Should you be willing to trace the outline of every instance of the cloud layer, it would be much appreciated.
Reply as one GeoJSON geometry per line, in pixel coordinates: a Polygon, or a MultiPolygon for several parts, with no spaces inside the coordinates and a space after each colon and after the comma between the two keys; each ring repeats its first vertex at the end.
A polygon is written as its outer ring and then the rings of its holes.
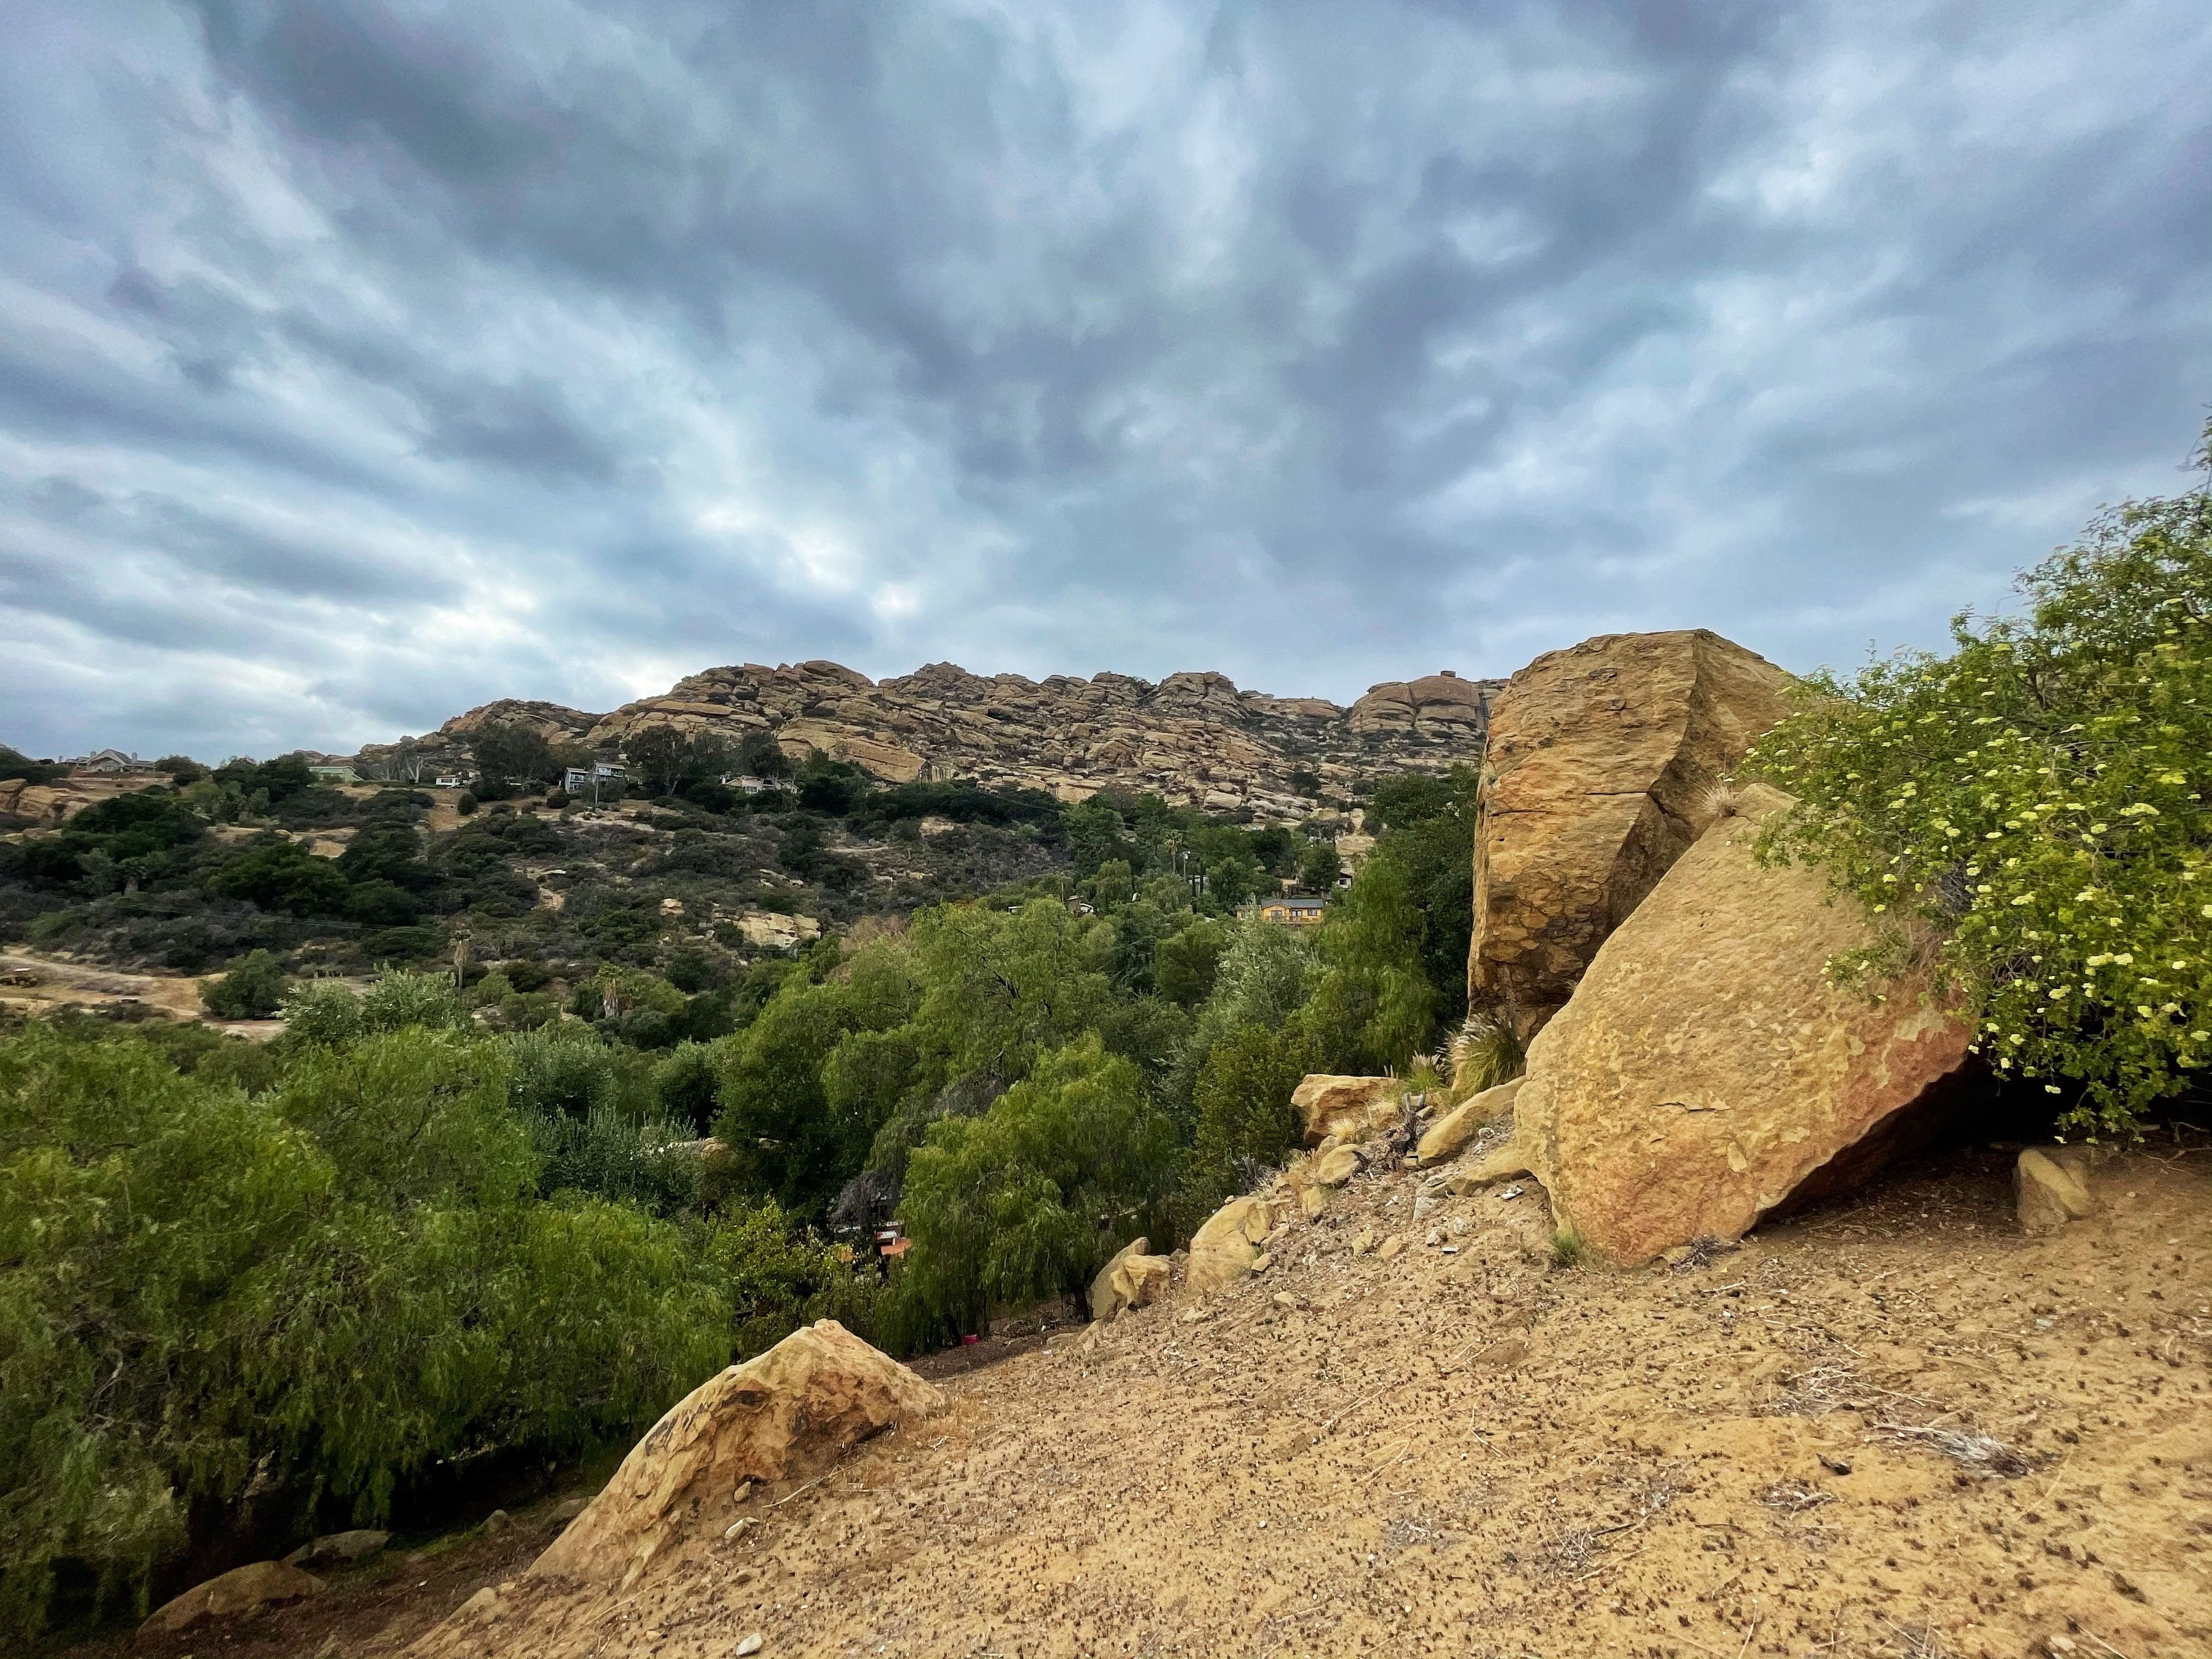
{"type": "Polygon", "coordinates": [[[2092,4],[1390,4],[708,0],[654,3],[24,0],[0,80],[0,738],[46,754],[103,744],[213,756],[386,738],[501,694],[605,708],[711,663],[832,657],[880,677],[945,657],[984,672],[1220,668],[1244,685],[1349,700],[1372,682],[1444,666],[1493,674],[1595,631],[1708,624],[1797,669],[1939,635],[2110,498],[2171,489],[2212,394],[2212,14],[2184,0],[2092,4]]]}

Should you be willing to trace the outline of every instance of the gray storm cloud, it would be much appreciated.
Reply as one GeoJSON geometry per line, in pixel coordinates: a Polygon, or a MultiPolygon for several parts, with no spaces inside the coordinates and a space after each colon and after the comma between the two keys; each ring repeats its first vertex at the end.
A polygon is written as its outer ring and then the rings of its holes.
{"type": "Polygon", "coordinates": [[[44,753],[104,744],[214,756],[386,738],[500,694],[605,708],[709,663],[832,657],[880,676],[945,657],[986,672],[1219,670],[1260,689],[1336,696],[1438,665],[1494,674],[1594,631],[1709,624],[1796,668],[1938,638],[1951,611],[2002,604],[2008,580],[2108,499],[2171,489],[2212,394],[2212,13],[2179,0],[2093,5],[857,4],[137,3],[22,0],[0,82],[0,739],[44,753]]]}

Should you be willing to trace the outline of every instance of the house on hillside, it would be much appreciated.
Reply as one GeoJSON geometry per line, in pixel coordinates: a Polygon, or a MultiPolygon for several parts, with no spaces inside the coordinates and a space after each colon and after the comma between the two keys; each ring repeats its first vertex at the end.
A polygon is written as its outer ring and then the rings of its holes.
{"type": "Polygon", "coordinates": [[[310,774],[318,783],[333,786],[356,784],[362,781],[355,766],[341,762],[310,765],[310,774]]]}
{"type": "Polygon", "coordinates": [[[152,763],[141,761],[136,755],[106,748],[87,756],[64,762],[74,771],[100,775],[118,775],[150,770],[152,763]]]}
{"type": "Polygon", "coordinates": [[[1317,926],[1323,919],[1327,901],[1321,897],[1282,896],[1263,899],[1252,909],[1260,920],[1278,925],[1293,927],[1317,926]]]}
{"type": "Polygon", "coordinates": [[[626,768],[620,763],[600,761],[587,766],[570,766],[564,769],[562,789],[571,795],[587,793],[597,787],[626,782],[626,768]]]}

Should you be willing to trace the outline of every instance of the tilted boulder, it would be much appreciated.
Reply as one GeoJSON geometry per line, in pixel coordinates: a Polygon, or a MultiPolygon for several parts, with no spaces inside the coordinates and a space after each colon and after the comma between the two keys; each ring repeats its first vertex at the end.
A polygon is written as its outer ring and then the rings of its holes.
{"type": "Polygon", "coordinates": [[[824,1320],[793,1333],[757,1358],[719,1373],[673,1407],[635,1447],[601,1492],[529,1570],[532,1577],[633,1581],[659,1549],[694,1529],[706,1512],[729,1501],[743,1481],[775,1481],[826,1468],[856,1444],[888,1428],[933,1413],[946,1403],[940,1391],[832,1321],[824,1320]]]}
{"type": "Polygon", "coordinates": [[[1194,1290],[1206,1290],[1227,1284],[1249,1272],[1261,1256],[1260,1248],[1276,1224],[1274,1212],[1266,1200],[1251,1197],[1231,1198],[1200,1227],[1190,1242],[1185,1282],[1194,1290]]]}
{"type": "Polygon", "coordinates": [[[1874,940],[1874,922],[1848,895],[1831,897],[1816,868],[1760,868],[1752,859],[1755,814],[1787,804],[1779,793],[1754,785],[1744,796],[1744,815],[1722,819],[1673,868],[1597,952],[1570,1003],[1534,1037],[1516,1108],[1516,1147],[1548,1191],[1556,1217],[1613,1262],[1633,1265],[1698,1237],[1733,1239],[1814,1180],[1826,1188],[1867,1174],[1917,1105],[1966,1061],[1970,1029],[1932,998],[1920,971],[1869,991],[1835,984],[1825,971],[1830,957],[1874,940]]]}
{"type": "Polygon", "coordinates": [[[1094,1278],[1089,1290],[1088,1300],[1092,1321],[1104,1321],[1122,1310],[1149,1306],[1167,1291],[1171,1272],[1170,1259],[1148,1254],[1149,1240],[1140,1236],[1115,1254],[1094,1278]]]}
{"type": "Polygon", "coordinates": [[[325,1587],[322,1581],[296,1567],[276,1561],[263,1561],[239,1567],[194,1587],[156,1609],[140,1627],[146,1632],[178,1632],[210,1620],[240,1617],[321,1594],[325,1587]]]}
{"type": "Polygon", "coordinates": [[[1334,1135],[1340,1142],[1356,1142],[1401,1119],[1407,1087],[1402,1079],[1311,1073],[1293,1091],[1292,1104],[1300,1115],[1304,1146],[1314,1148],[1334,1135]]]}
{"type": "Polygon", "coordinates": [[[1709,795],[1759,737],[1787,712],[1784,670],[1707,630],[1600,636],[1541,657],[1513,676],[1492,709],[1474,865],[1474,923],[1468,967],[1470,1007],[1500,1015],[1524,1042],[1565,1002],[1598,948],[1697,837],[1709,795]]]}
{"type": "Polygon", "coordinates": [[[1437,1120],[1420,1138],[1416,1149],[1416,1163],[1422,1167],[1431,1167],[1459,1157],[1486,1124],[1511,1110],[1522,1081],[1517,1078],[1476,1094],[1437,1120]]]}

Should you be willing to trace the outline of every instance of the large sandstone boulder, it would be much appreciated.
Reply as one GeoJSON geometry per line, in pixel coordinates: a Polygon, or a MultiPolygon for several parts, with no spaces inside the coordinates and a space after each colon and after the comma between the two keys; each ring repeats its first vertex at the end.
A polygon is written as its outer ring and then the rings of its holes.
{"type": "Polygon", "coordinates": [[[1753,743],[1787,712],[1784,671],[1708,630],[1601,636],[1540,657],[1513,677],[1491,708],[1482,805],[1476,838],[1474,926],[1469,959],[1470,1006],[1500,1014],[1525,1042],[1568,998],[1597,949],[1695,839],[1709,793],[1736,766],[1753,743]]]}
{"type": "Polygon", "coordinates": [[[276,1561],[262,1561],[237,1568],[192,1588],[156,1609],[140,1627],[145,1632],[180,1632],[206,1621],[243,1616],[320,1594],[325,1589],[322,1581],[294,1566],[276,1561]]]}
{"type": "Polygon", "coordinates": [[[791,1334],[763,1355],[719,1373],[671,1409],[631,1451],[603,1491],[530,1569],[532,1576],[632,1581],[662,1546],[690,1531],[705,1511],[729,1498],[741,1482],[778,1480],[827,1468],[854,1445],[884,1430],[940,1410],[946,1401],[938,1389],[835,1322],[827,1319],[791,1334]]]}
{"type": "Polygon", "coordinates": [[[1140,1236],[1118,1252],[1093,1279],[1087,1295],[1092,1321],[1106,1320],[1123,1310],[1149,1306],[1167,1291],[1172,1270],[1169,1258],[1148,1254],[1149,1240],[1140,1236]]]}
{"type": "Polygon", "coordinates": [[[1249,1271],[1261,1255],[1260,1246],[1269,1236],[1276,1221],[1273,1211],[1267,1201],[1252,1196],[1231,1199],[1200,1227],[1190,1242],[1185,1282],[1194,1290],[1209,1290],[1231,1282],[1249,1271]]]}
{"type": "Polygon", "coordinates": [[[1305,1146],[1314,1147],[1333,1136],[1341,1142],[1355,1142],[1401,1120],[1407,1091],[1405,1081],[1395,1078],[1310,1074],[1294,1089],[1291,1103],[1300,1115],[1305,1146]]]}
{"type": "Polygon", "coordinates": [[[1829,902],[1822,874],[1808,867],[1759,868],[1751,859],[1754,813],[1775,809],[1787,799],[1757,785],[1745,793],[1745,815],[1723,819],[1669,870],[1641,906],[1600,948],[1571,1000],[1535,1037],[1516,1107],[1517,1148],[1549,1192],[1555,1214],[1609,1261],[1631,1265],[1701,1237],[1733,1240],[1814,1179],[1857,1178],[1914,1107],[1965,1063],[1971,1031],[1929,996],[1918,973],[1883,986],[1881,1000],[1830,981],[1826,961],[1875,937],[1872,921],[1848,896],[1829,902]]]}

